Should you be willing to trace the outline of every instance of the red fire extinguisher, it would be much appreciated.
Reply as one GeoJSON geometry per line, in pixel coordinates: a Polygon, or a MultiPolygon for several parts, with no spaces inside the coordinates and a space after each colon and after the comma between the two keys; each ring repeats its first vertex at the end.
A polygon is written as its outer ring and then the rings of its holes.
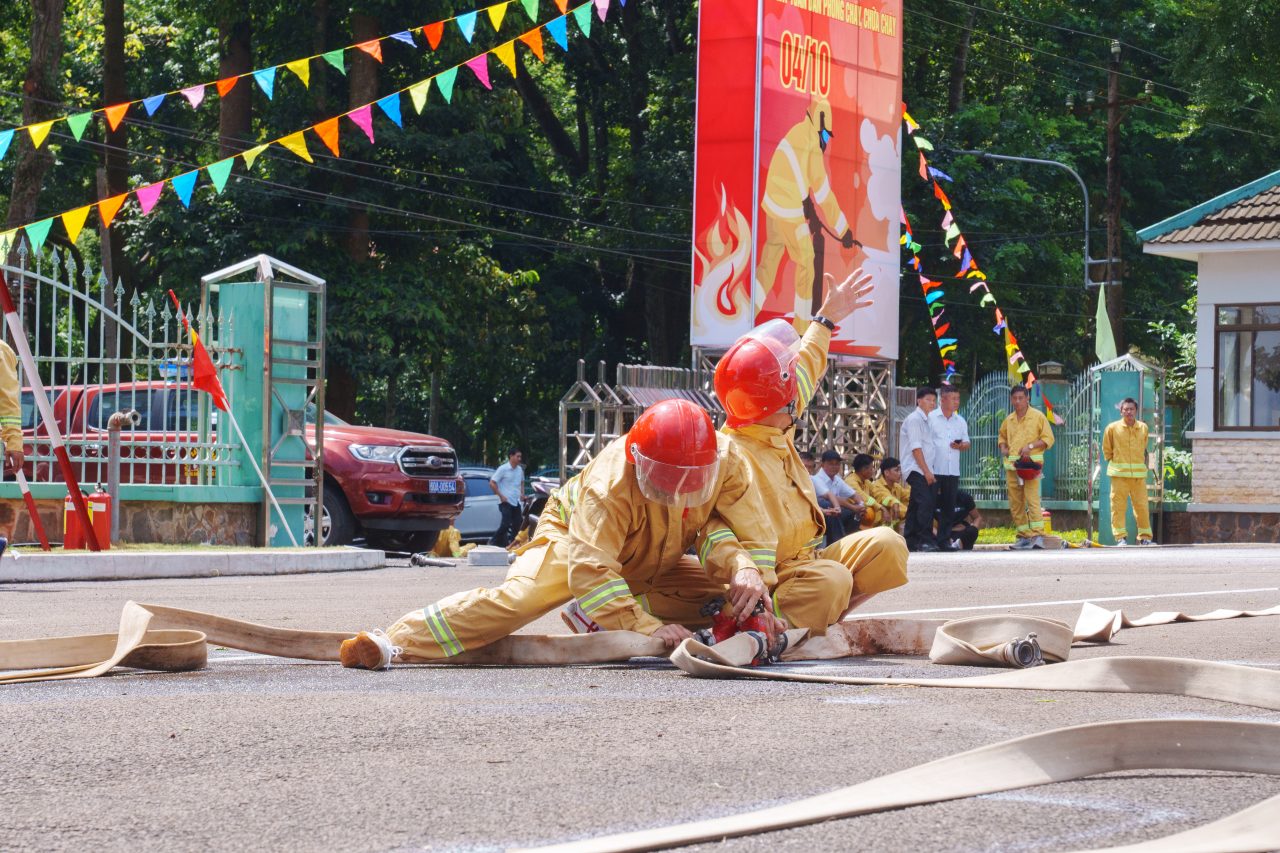
{"type": "MultiPolygon", "coordinates": [[[[110,497],[100,486],[91,494],[87,495],[85,499],[92,527],[102,550],[107,550],[110,546],[110,497]]],[[[87,548],[87,536],[70,494],[64,501],[64,531],[63,548],[69,550],[79,550],[87,548]]]]}
{"type": "Polygon", "coordinates": [[[102,551],[109,550],[110,546],[111,520],[111,499],[100,483],[94,492],[88,496],[87,501],[92,528],[102,551]]]}
{"type": "Polygon", "coordinates": [[[86,548],[86,540],[84,531],[70,492],[64,501],[64,525],[63,548],[69,550],[77,550],[86,548]]]}

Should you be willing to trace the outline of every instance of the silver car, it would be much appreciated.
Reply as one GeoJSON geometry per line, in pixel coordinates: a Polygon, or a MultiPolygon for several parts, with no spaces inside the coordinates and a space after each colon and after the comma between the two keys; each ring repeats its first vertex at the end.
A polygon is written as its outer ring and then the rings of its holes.
{"type": "Polygon", "coordinates": [[[459,474],[464,480],[466,493],[463,511],[454,522],[463,541],[489,542],[500,526],[502,520],[499,506],[500,500],[490,487],[489,480],[494,472],[494,468],[482,467],[460,467],[459,474]]]}

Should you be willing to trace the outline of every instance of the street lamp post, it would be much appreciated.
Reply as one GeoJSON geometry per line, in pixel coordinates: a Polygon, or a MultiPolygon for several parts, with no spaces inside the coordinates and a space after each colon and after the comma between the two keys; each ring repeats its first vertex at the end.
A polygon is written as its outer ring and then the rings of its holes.
{"type": "Polygon", "coordinates": [[[1090,279],[1090,269],[1093,264],[1106,262],[1090,258],[1090,208],[1088,190],[1081,176],[1068,165],[1059,161],[999,154],[978,150],[960,150],[955,153],[978,156],[986,159],[1019,162],[1057,167],[1066,171],[1072,175],[1081,188],[1084,207],[1084,284],[1087,289],[1093,285],[1090,279]]]}

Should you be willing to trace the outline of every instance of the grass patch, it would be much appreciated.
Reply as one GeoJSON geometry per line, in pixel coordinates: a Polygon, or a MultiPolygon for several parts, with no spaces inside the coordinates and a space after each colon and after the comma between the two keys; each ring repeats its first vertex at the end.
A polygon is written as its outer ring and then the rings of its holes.
{"type": "MultiPolygon", "coordinates": [[[[1012,527],[989,527],[979,530],[978,544],[1012,544],[1016,539],[1016,530],[1012,527]]],[[[1055,529],[1052,533],[1074,544],[1078,544],[1086,539],[1086,531],[1081,529],[1061,531],[1055,529]]]]}

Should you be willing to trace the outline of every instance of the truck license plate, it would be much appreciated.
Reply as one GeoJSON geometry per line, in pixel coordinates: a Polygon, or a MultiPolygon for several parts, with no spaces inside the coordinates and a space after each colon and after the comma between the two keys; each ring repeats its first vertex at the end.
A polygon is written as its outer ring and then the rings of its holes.
{"type": "Polygon", "coordinates": [[[429,493],[456,494],[457,488],[456,481],[452,480],[447,480],[443,481],[429,481],[429,493]]]}

